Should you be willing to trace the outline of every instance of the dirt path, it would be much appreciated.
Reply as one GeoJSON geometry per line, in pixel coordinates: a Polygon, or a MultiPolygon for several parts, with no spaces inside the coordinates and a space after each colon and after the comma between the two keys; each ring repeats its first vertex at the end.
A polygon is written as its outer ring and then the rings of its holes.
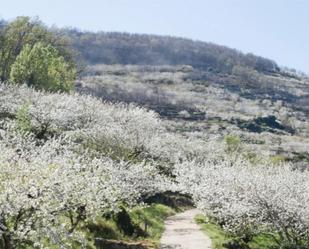
{"type": "Polygon", "coordinates": [[[161,245],[160,249],[211,249],[211,241],[200,229],[198,225],[194,221],[194,217],[200,212],[196,209],[193,209],[176,215],[171,217],[166,220],[165,225],[166,229],[161,239],[161,245]]]}

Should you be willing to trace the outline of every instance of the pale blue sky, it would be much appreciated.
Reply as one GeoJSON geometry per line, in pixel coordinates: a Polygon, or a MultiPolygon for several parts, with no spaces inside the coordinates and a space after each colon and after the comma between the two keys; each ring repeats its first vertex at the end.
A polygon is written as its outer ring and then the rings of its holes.
{"type": "Polygon", "coordinates": [[[0,18],[11,19],[19,15],[39,16],[41,20],[50,25],[55,24],[60,27],[67,26],[77,27],[83,30],[121,31],[141,33],[172,35],[213,42],[241,50],[245,52],[252,52],[276,60],[279,64],[295,68],[309,73],[309,0],[82,0],[0,0],[0,18]]]}

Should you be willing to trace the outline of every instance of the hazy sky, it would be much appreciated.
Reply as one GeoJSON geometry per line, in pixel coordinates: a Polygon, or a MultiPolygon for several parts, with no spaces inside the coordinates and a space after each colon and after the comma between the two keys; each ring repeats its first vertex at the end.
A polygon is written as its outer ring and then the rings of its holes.
{"type": "Polygon", "coordinates": [[[245,52],[252,52],[276,60],[279,64],[295,68],[309,73],[309,0],[0,0],[0,18],[11,19],[19,15],[39,16],[41,20],[50,25],[55,24],[61,27],[66,26],[77,27],[83,30],[122,31],[130,32],[172,35],[213,42],[241,50],[245,52]]]}

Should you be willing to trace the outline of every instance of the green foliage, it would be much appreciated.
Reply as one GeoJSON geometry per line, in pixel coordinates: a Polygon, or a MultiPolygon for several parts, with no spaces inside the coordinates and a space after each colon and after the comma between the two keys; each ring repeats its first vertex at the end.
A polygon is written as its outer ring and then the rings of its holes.
{"type": "Polygon", "coordinates": [[[254,152],[248,151],[250,152],[244,153],[244,157],[248,160],[253,164],[255,164],[259,161],[260,157],[254,152]]]}
{"type": "Polygon", "coordinates": [[[225,136],[224,140],[226,144],[226,151],[229,153],[235,153],[239,151],[241,147],[241,141],[239,137],[232,135],[229,135],[225,136]]]}
{"type": "MultiPolygon", "coordinates": [[[[196,223],[200,225],[203,231],[209,236],[212,241],[212,249],[245,249],[243,248],[252,249],[271,249],[269,248],[280,249],[276,247],[276,241],[277,237],[273,234],[261,234],[253,235],[251,240],[246,243],[241,238],[227,232],[223,230],[221,226],[217,224],[211,219],[203,215],[197,215],[195,218],[196,223]]],[[[291,249],[287,247],[286,249],[291,249]]],[[[298,249],[303,249],[302,247],[298,249]]]]}
{"type": "Polygon", "coordinates": [[[309,241],[305,241],[301,242],[298,244],[297,244],[290,242],[287,241],[281,245],[280,246],[276,245],[269,247],[271,249],[308,249],[309,247],[309,241]]]}
{"type": "Polygon", "coordinates": [[[201,225],[202,230],[208,235],[212,242],[212,249],[225,249],[227,248],[222,245],[225,243],[230,239],[231,239],[231,235],[227,233],[218,225],[212,222],[208,222],[210,221],[203,215],[197,215],[195,218],[196,224],[197,222],[200,226],[201,225]]]}
{"type": "Polygon", "coordinates": [[[252,249],[266,249],[275,248],[276,244],[275,239],[278,239],[276,235],[272,234],[259,234],[255,236],[254,236],[252,240],[249,244],[252,249]]]}
{"type": "Polygon", "coordinates": [[[32,42],[34,37],[37,32],[41,34],[41,29],[40,32],[37,28],[35,33],[35,27],[39,27],[37,21],[31,22],[30,18],[26,17],[17,17],[14,21],[7,25],[1,35],[0,61],[0,72],[1,80],[8,80],[11,66],[22,49],[23,45],[32,42]]]}
{"type": "Polygon", "coordinates": [[[73,53],[68,47],[68,42],[66,38],[58,32],[49,30],[46,26],[37,19],[22,16],[17,18],[3,27],[0,31],[0,81],[14,80],[18,83],[26,83],[42,89],[67,91],[71,89],[71,85],[72,81],[75,77],[75,66],[73,62],[73,53]]]}
{"type": "Polygon", "coordinates": [[[145,208],[134,208],[130,214],[133,222],[136,224],[144,231],[148,238],[156,242],[158,242],[161,236],[164,231],[164,221],[167,217],[172,215],[176,212],[171,208],[167,206],[160,204],[155,204],[145,208]]]}
{"type": "Polygon", "coordinates": [[[119,240],[124,238],[124,236],[120,230],[115,222],[116,221],[106,219],[102,217],[98,217],[95,222],[91,222],[87,224],[87,227],[90,233],[90,236],[95,238],[99,238],[110,239],[119,240]]]}
{"type": "Polygon", "coordinates": [[[164,222],[167,217],[176,213],[172,208],[161,204],[154,204],[147,207],[136,207],[129,211],[123,207],[119,214],[104,218],[105,217],[98,217],[95,222],[92,222],[86,225],[90,238],[98,238],[118,240],[126,240],[130,239],[147,240],[157,245],[159,244],[159,240],[161,236],[164,231],[164,222]]]}
{"type": "Polygon", "coordinates": [[[31,122],[31,118],[30,114],[28,110],[29,106],[26,104],[25,104],[17,111],[16,116],[16,118],[17,130],[21,132],[23,134],[30,132],[32,127],[31,122]]]}
{"type": "Polygon", "coordinates": [[[280,164],[286,161],[286,158],[282,155],[275,155],[277,156],[272,156],[270,159],[272,163],[276,164],[280,164]]]}
{"type": "Polygon", "coordinates": [[[43,89],[51,91],[70,91],[72,88],[76,73],[74,68],[72,68],[58,52],[53,46],[49,45],[45,46],[43,43],[39,42],[32,47],[30,45],[26,45],[21,52],[17,57],[11,69],[10,78],[13,82],[20,83],[25,83],[29,86],[32,86],[38,89],[43,89]]]}

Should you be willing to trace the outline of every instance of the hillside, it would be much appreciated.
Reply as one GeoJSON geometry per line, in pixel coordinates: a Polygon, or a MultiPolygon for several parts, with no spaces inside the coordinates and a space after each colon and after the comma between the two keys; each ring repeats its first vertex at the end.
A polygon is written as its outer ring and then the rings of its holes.
{"type": "Polygon", "coordinates": [[[101,64],[112,65],[118,64],[123,65],[150,65],[154,66],[167,65],[174,66],[187,65],[192,67],[184,80],[198,82],[205,82],[218,84],[229,90],[240,94],[246,98],[280,100],[292,105],[298,110],[303,111],[308,115],[309,109],[308,96],[309,92],[308,87],[309,82],[307,77],[279,67],[275,61],[251,54],[245,54],[237,50],[207,42],[195,41],[189,39],[166,36],[146,35],[113,32],[109,33],[101,32],[97,33],[87,32],[82,32],[72,29],[61,30],[69,39],[73,48],[77,51],[77,57],[79,61],[83,61],[87,65],[101,64]]]}
{"type": "Polygon", "coordinates": [[[188,39],[169,36],[147,35],[111,32],[110,33],[102,32],[97,33],[89,32],[82,32],[71,28],[62,30],[71,40],[74,49],[78,51],[78,58],[89,64],[122,64],[145,65],[190,65],[197,68],[209,71],[222,72],[232,72],[235,66],[242,66],[254,69],[260,72],[276,72],[280,71],[279,67],[274,61],[258,56],[251,54],[245,54],[237,50],[207,42],[195,41],[188,39]]]}
{"type": "MultiPolygon", "coordinates": [[[[279,67],[275,61],[251,54],[245,54],[240,51],[223,46],[211,43],[169,36],[147,35],[113,32],[100,32],[96,33],[92,32],[83,32],[76,29],[66,29],[48,28],[55,36],[59,40],[58,44],[54,41],[56,46],[62,51],[64,46],[70,47],[74,51],[76,63],[82,67],[99,64],[110,65],[163,66],[190,66],[190,69],[187,68],[187,73],[185,81],[191,81],[219,85],[232,92],[239,94],[243,97],[253,99],[268,99],[272,101],[283,101],[288,105],[297,111],[301,111],[308,115],[309,111],[308,85],[309,81],[306,75],[285,69],[279,67]],[[66,45],[62,42],[62,40],[68,41],[66,45]]],[[[2,20],[0,23],[0,32],[9,24],[2,20]]],[[[64,57],[70,57],[67,53],[64,57]]]]}
{"type": "MultiPolygon", "coordinates": [[[[158,112],[165,121],[169,129],[192,136],[208,137],[214,135],[219,135],[223,136],[231,134],[239,136],[251,146],[254,152],[258,147],[273,155],[283,155],[289,159],[302,155],[307,155],[309,140],[309,128],[307,106],[300,101],[309,101],[306,97],[309,89],[308,84],[300,80],[286,78],[279,76],[261,75],[270,81],[271,85],[262,92],[252,87],[244,87],[234,79],[234,85],[219,82],[209,79],[193,78],[198,73],[204,73],[187,66],[146,66],[96,65],[88,68],[81,80],[77,83],[76,88],[79,92],[88,93],[108,101],[117,102],[135,103],[158,112]],[[302,99],[299,94],[305,95],[302,99]],[[267,89],[273,89],[273,96],[271,91],[267,89]],[[288,94],[289,98],[285,99],[288,94]]],[[[218,74],[213,76],[219,78],[218,74]]]]}
{"type": "Polygon", "coordinates": [[[0,64],[1,68],[0,103],[0,249],[43,248],[158,248],[158,241],[164,230],[164,220],[170,215],[194,205],[206,216],[199,220],[205,225],[207,220],[230,236],[224,242],[224,248],[274,249],[303,249],[309,247],[309,154],[308,79],[302,75],[283,70],[270,60],[211,44],[170,37],[132,35],[115,33],[84,33],[67,30],[49,29],[37,19],[19,17],[3,29],[0,23],[0,64]],[[76,80],[77,72],[76,64],[82,65],[82,61],[87,64],[76,80]],[[70,52],[75,48],[78,60],[70,52]]]}
{"type": "Polygon", "coordinates": [[[194,41],[188,39],[158,36],[115,33],[84,33],[72,30],[68,31],[74,48],[78,50],[79,57],[88,63],[76,86],[77,91],[93,95],[108,101],[115,102],[135,103],[141,106],[154,110],[166,121],[170,130],[201,137],[208,137],[212,135],[219,135],[223,137],[230,134],[238,136],[249,145],[253,151],[260,150],[267,154],[278,156],[295,161],[308,161],[309,117],[309,81],[307,77],[281,68],[273,61],[252,54],[247,55],[229,48],[209,43],[194,41]]]}

